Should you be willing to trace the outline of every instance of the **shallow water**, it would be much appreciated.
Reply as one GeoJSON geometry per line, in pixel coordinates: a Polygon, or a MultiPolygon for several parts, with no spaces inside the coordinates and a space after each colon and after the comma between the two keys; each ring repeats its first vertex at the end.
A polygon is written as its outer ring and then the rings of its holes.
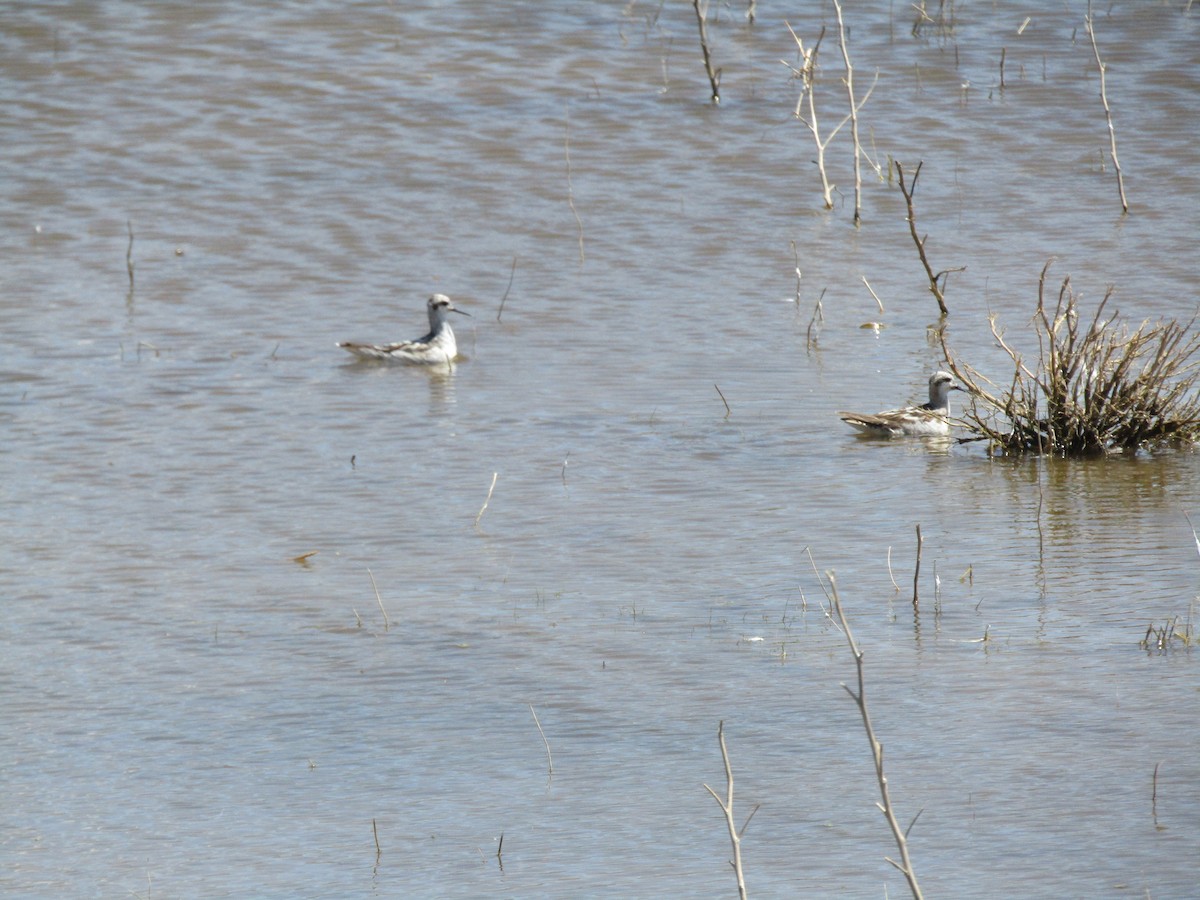
{"type": "MultiPolygon", "coordinates": [[[[721,107],[710,107],[691,9],[645,4],[431,3],[394,5],[22,6],[1,11],[0,289],[0,593],[8,599],[0,630],[1,887],[11,895],[717,896],[734,889],[725,827],[703,785],[722,786],[716,724],[724,719],[742,818],[761,803],[742,845],[750,894],[875,897],[903,895],[857,711],[841,687],[855,672],[814,570],[833,570],[866,659],[868,691],[900,816],[926,896],[1195,897],[1199,811],[1194,652],[1140,650],[1147,624],[1195,615],[1198,456],[1186,451],[1094,462],[987,460],[977,448],[857,440],[833,414],[915,400],[941,355],[926,333],[935,316],[895,188],[866,179],[863,227],[853,228],[849,145],[842,134],[828,151],[839,205],[826,213],[787,67],[796,50],[783,18],[810,44],[834,16],[761,4],[753,29],[728,7],[709,28],[723,77],[721,107]],[[416,337],[434,289],[473,314],[455,325],[465,360],[451,373],[350,364],[335,341],[416,337]],[[923,532],[919,610],[911,604],[917,524],[923,532]],[[824,313],[815,347],[805,341],[818,297],[824,313]]],[[[950,344],[981,370],[1007,375],[986,323],[991,312],[1023,342],[1043,264],[1095,302],[1111,283],[1127,320],[1192,315],[1199,168],[1196,13],[1149,4],[1096,16],[1131,213],[1121,218],[1082,3],[1027,13],[959,3],[954,33],[911,36],[907,10],[879,2],[846,10],[860,91],[880,72],[860,127],[875,159],[922,163],[916,212],[935,266],[949,269],[950,344]]],[[[844,104],[834,32],[821,45],[823,121],[834,124],[844,104]]]]}

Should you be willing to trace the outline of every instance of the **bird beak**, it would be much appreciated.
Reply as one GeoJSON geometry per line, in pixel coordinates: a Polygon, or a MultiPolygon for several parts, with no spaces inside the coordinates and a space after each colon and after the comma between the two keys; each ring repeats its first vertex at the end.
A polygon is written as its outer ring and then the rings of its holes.
{"type": "Polygon", "coordinates": [[[466,316],[471,317],[470,314],[460,309],[453,307],[449,310],[466,316]]]}

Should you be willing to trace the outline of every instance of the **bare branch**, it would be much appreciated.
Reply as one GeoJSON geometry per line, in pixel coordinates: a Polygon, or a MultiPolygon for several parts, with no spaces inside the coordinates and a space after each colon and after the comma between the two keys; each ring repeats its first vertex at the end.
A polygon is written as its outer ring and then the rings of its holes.
{"type": "Polygon", "coordinates": [[[1052,311],[1045,300],[1048,262],[1039,277],[1037,309],[1032,320],[1037,342],[1037,363],[1028,363],[991,318],[990,326],[998,347],[1008,355],[1014,367],[1008,387],[1001,388],[952,355],[943,338],[942,344],[950,369],[972,396],[972,408],[964,413],[965,423],[980,440],[988,440],[993,453],[1053,453],[1069,457],[1136,451],[1142,448],[1200,442],[1200,337],[1193,328],[1197,320],[1142,322],[1132,329],[1121,323],[1118,312],[1109,312],[1110,288],[1088,321],[1082,317],[1069,278],[1063,279],[1052,311]]]}
{"type": "MultiPolygon", "coordinates": [[[[853,82],[853,68],[849,56],[840,0],[834,0],[839,30],[839,40],[846,72],[844,80],[849,98],[851,128],[854,152],[855,196],[854,223],[857,228],[861,222],[861,190],[862,186],[861,173],[861,146],[859,138],[857,113],[861,105],[855,101],[853,82]]],[[[866,103],[865,96],[862,102],[866,103]]]]}
{"type": "Polygon", "coordinates": [[[1123,185],[1123,175],[1117,155],[1117,151],[1114,125],[1111,112],[1106,93],[1106,66],[1102,61],[1099,53],[1094,30],[1090,0],[1089,1],[1085,23],[1085,27],[1090,39],[1100,77],[1100,94],[1105,113],[1110,140],[1110,155],[1115,169],[1120,200],[1123,214],[1127,213],[1129,208],[1123,185]]]}
{"type": "Polygon", "coordinates": [[[911,180],[911,185],[906,185],[903,168],[900,162],[896,161],[899,188],[906,201],[907,209],[907,220],[910,227],[910,232],[929,283],[929,289],[936,299],[942,316],[948,315],[942,284],[948,271],[935,274],[928,260],[925,250],[925,238],[918,236],[913,198],[923,163],[918,163],[911,180]]]}
{"type": "Polygon", "coordinates": [[[702,50],[705,67],[710,83],[712,92],[711,99],[714,106],[720,102],[719,89],[721,70],[714,70],[711,59],[707,35],[706,22],[708,3],[704,2],[702,7],[701,0],[692,0],[698,22],[702,50]]]}
{"type": "MultiPolygon", "coordinates": [[[[733,809],[734,786],[731,765],[723,734],[723,720],[719,723],[718,736],[727,782],[725,799],[723,800],[708,784],[703,785],[718,803],[724,814],[731,841],[733,856],[731,864],[734,869],[738,886],[739,900],[746,900],[746,892],[740,852],[740,833],[735,824],[733,809]]],[[[757,809],[756,806],[743,826],[743,831],[757,809]]]]}
{"type": "Polygon", "coordinates": [[[816,62],[821,42],[825,34],[823,27],[816,42],[810,50],[805,49],[802,40],[786,21],[785,23],[798,47],[802,63],[799,69],[788,65],[801,82],[801,92],[793,116],[803,122],[813,135],[817,153],[817,164],[822,183],[824,204],[826,209],[833,209],[832,186],[829,182],[825,167],[825,150],[833,134],[821,140],[815,101],[815,80],[816,62]],[[803,111],[806,98],[808,103],[808,120],[803,119],[803,111]]]}
{"type": "Polygon", "coordinates": [[[900,853],[901,863],[885,858],[905,876],[914,900],[922,900],[922,894],[908,853],[907,836],[896,818],[890,799],[887,779],[884,773],[883,747],[875,736],[866,701],[863,654],[855,640],[841,604],[834,573],[826,572],[832,593],[832,602],[841,628],[847,639],[849,647],[856,664],[858,690],[857,694],[847,686],[843,685],[858,706],[869,742],[875,767],[877,781],[881,795],[881,801],[878,805],[888,822],[900,853]]]}

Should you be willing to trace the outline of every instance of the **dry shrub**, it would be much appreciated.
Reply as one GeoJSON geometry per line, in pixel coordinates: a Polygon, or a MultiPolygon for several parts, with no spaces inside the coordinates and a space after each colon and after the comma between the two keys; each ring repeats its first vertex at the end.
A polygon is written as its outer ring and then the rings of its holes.
{"type": "Polygon", "coordinates": [[[1200,375],[1200,336],[1192,331],[1197,316],[1182,324],[1175,321],[1143,322],[1131,332],[1115,312],[1105,319],[1111,288],[1084,327],[1069,276],[1062,282],[1052,315],[1044,302],[1048,262],[1039,277],[1038,304],[1032,323],[1038,339],[1038,360],[1032,369],[997,327],[994,315],[989,319],[993,336],[1015,365],[1010,385],[1004,389],[952,356],[941,337],[950,367],[973,397],[964,419],[975,440],[988,440],[991,452],[1004,455],[1032,453],[1074,457],[1133,451],[1171,444],[1191,444],[1200,439],[1200,399],[1195,388],[1200,375]]]}

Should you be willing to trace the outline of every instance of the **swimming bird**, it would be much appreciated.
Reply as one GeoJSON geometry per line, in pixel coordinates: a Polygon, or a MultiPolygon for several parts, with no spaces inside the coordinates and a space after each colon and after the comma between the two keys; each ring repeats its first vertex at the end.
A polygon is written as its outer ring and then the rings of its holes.
{"type": "Polygon", "coordinates": [[[946,371],[937,371],[929,378],[929,403],[918,406],[912,406],[881,412],[873,415],[839,411],[838,415],[847,423],[865,433],[882,436],[912,435],[917,436],[944,436],[950,434],[949,417],[949,391],[964,389],[954,383],[953,376],[946,371]]]}
{"type": "Polygon", "coordinates": [[[385,360],[427,365],[452,363],[457,355],[457,346],[454,334],[447,320],[448,314],[454,312],[470,316],[465,312],[455,307],[449,297],[439,293],[428,298],[427,306],[430,329],[428,334],[415,340],[380,345],[349,342],[338,342],[339,346],[361,359],[372,360],[385,360]]]}

